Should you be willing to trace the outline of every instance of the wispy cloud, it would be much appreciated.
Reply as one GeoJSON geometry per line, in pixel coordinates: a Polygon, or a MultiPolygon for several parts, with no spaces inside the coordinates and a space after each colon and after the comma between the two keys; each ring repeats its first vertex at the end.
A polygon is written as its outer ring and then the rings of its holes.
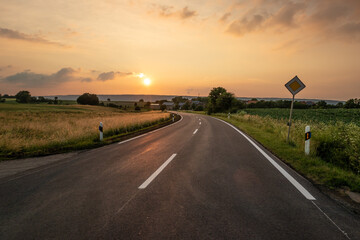
{"type": "Polygon", "coordinates": [[[157,8],[159,15],[163,17],[169,17],[174,15],[174,9],[173,11],[174,7],[173,6],[163,5],[155,5],[155,8],[157,8]]]}
{"type": "Polygon", "coordinates": [[[259,14],[255,14],[249,18],[245,17],[243,18],[232,22],[229,27],[227,31],[236,35],[241,36],[247,33],[249,33],[261,28],[261,27],[265,20],[265,19],[266,18],[259,14]]]}
{"type": "Polygon", "coordinates": [[[226,13],[222,15],[222,17],[218,20],[221,22],[226,22],[231,15],[231,12],[226,12],[226,13]]]}
{"type": "Polygon", "coordinates": [[[63,47],[65,47],[65,45],[57,42],[53,42],[39,36],[27,34],[15,30],[4,28],[0,28],[0,37],[4,38],[20,40],[34,43],[47,44],[51,45],[55,45],[63,47]]]}
{"type": "Polygon", "coordinates": [[[187,6],[183,8],[180,13],[180,17],[183,19],[185,19],[193,17],[197,15],[197,12],[193,10],[190,10],[187,6]]]}
{"type": "Polygon", "coordinates": [[[305,10],[306,6],[304,3],[298,3],[288,2],[278,10],[272,18],[273,24],[278,24],[287,27],[297,27],[298,23],[299,22],[295,20],[297,15],[305,10]]]}
{"type": "Polygon", "coordinates": [[[162,5],[154,4],[152,5],[153,11],[157,12],[159,16],[164,17],[173,17],[181,19],[188,19],[197,16],[197,11],[193,10],[192,10],[187,6],[181,9],[177,9],[173,6],[169,5],[162,5]]]}

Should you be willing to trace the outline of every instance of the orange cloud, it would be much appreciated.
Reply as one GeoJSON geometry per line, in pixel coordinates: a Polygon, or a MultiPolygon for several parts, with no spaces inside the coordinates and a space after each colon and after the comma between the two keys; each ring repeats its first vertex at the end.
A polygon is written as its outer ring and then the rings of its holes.
{"type": "Polygon", "coordinates": [[[33,35],[31,35],[23,33],[13,30],[5,28],[0,28],[0,37],[11,39],[21,40],[24,41],[36,43],[45,44],[55,45],[63,47],[66,45],[59,43],[50,41],[41,37],[33,35]]]}

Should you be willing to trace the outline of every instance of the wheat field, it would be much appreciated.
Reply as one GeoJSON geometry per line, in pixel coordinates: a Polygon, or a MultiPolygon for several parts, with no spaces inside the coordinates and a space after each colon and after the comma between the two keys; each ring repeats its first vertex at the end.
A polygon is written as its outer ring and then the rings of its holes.
{"type": "Polygon", "coordinates": [[[139,126],[146,125],[169,118],[169,113],[164,113],[159,111],[143,112],[138,113],[132,112],[124,112],[111,108],[92,106],[79,106],[75,105],[71,106],[37,105],[30,105],[25,106],[19,104],[11,107],[0,105],[0,118],[2,123],[0,126],[0,147],[2,153],[11,153],[21,151],[26,149],[43,147],[56,144],[59,145],[68,143],[72,141],[80,141],[86,139],[96,139],[99,133],[98,127],[101,121],[104,126],[104,137],[109,137],[106,135],[113,134],[118,129],[130,128],[135,125],[139,126]]]}

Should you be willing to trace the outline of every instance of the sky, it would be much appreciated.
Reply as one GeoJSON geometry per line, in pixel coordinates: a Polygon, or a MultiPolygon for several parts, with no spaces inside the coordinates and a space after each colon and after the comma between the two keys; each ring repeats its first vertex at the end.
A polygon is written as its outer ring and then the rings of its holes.
{"type": "Polygon", "coordinates": [[[292,97],[284,85],[296,75],[307,85],[296,97],[303,98],[346,100],[352,98],[360,98],[360,0],[354,0],[206,0],[74,0],[0,0],[0,94],[15,94],[21,90],[28,90],[35,96],[79,94],[86,92],[98,94],[154,94],[206,96],[212,88],[220,86],[240,97],[292,97]]]}

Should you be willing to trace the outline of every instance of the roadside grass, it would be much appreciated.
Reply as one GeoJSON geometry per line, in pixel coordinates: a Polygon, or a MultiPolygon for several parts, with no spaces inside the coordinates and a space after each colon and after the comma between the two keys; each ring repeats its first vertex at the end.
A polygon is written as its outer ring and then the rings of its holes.
{"type": "Polygon", "coordinates": [[[312,122],[311,127],[312,136],[311,141],[311,153],[307,157],[304,153],[304,130],[307,123],[296,119],[293,123],[291,133],[290,144],[286,142],[287,132],[288,128],[286,124],[287,120],[283,119],[275,119],[268,116],[264,117],[254,115],[250,115],[243,112],[238,114],[233,114],[229,120],[226,114],[215,114],[214,116],[232,124],[251,136],[259,142],[274,154],[316,184],[324,185],[332,189],[342,188],[349,189],[354,192],[360,192],[360,127],[353,123],[347,124],[339,121],[334,124],[320,123],[312,122]],[[319,149],[322,145],[325,152],[329,151],[328,155],[319,156],[319,149]]]}
{"type": "Polygon", "coordinates": [[[0,119],[2,123],[0,126],[0,159],[12,159],[22,157],[36,156],[82,149],[103,145],[114,141],[119,137],[162,124],[170,120],[170,114],[157,111],[136,113],[134,112],[126,112],[117,109],[97,106],[67,105],[25,104],[0,104],[0,119]],[[100,122],[104,123],[104,142],[99,142],[99,132],[98,127],[100,122]]]}

